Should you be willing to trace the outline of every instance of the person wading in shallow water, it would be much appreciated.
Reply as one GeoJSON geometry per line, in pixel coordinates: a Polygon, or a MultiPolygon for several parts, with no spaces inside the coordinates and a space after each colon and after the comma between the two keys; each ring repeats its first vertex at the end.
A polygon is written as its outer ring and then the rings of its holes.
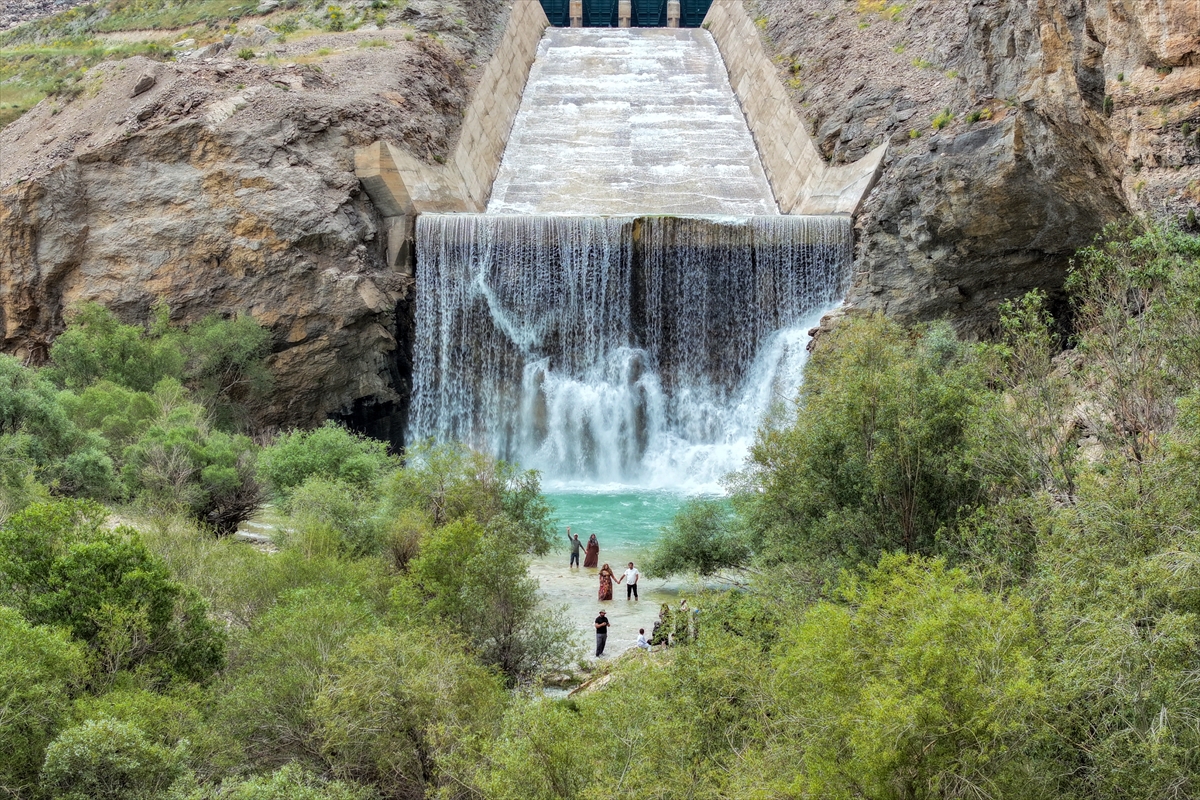
{"type": "Polygon", "coordinates": [[[605,601],[612,600],[613,592],[613,581],[614,573],[606,562],[601,569],[599,575],[599,593],[598,597],[600,601],[605,601]]]}
{"type": "Polygon", "coordinates": [[[592,534],[587,542],[584,562],[583,566],[586,568],[595,568],[598,564],[598,556],[600,550],[596,536],[592,534]]]}
{"type": "Polygon", "coordinates": [[[603,653],[606,641],[608,629],[610,624],[607,619],[605,610],[601,610],[595,621],[596,635],[596,657],[600,657],[603,653]]]}
{"type": "Polygon", "coordinates": [[[578,567],[580,562],[580,552],[583,547],[583,543],[579,539],[578,534],[572,536],[569,525],[567,528],[567,537],[570,544],[571,550],[569,567],[572,566],[578,567]]]}
{"type": "Polygon", "coordinates": [[[638,590],[637,585],[640,574],[638,570],[634,567],[634,562],[628,562],[628,568],[618,580],[618,584],[625,581],[629,581],[626,585],[627,591],[627,601],[632,597],[633,600],[638,600],[638,590]]]}

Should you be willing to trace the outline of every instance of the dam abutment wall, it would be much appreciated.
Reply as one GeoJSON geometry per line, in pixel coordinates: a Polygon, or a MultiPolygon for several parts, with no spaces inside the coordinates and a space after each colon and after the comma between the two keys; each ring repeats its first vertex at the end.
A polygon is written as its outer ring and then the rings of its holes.
{"type": "Polygon", "coordinates": [[[878,176],[887,147],[886,141],[854,164],[834,167],[826,164],[808,132],[806,122],[796,110],[761,42],[757,28],[740,0],[714,0],[702,26],[711,33],[723,58],[734,92],[740,103],[780,209],[783,214],[855,214],[878,176]]]}
{"type": "Polygon", "coordinates": [[[445,165],[430,165],[389,142],[379,141],[355,151],[355,171],[362,185],[385,221],[389,266],[412,274],[414,218],[421,213],[480,212],[486,206],[540,41],[549,22],[538,0],[514,0],[500,43],[485,67],[464,115],[457,146],[445,165]]]}

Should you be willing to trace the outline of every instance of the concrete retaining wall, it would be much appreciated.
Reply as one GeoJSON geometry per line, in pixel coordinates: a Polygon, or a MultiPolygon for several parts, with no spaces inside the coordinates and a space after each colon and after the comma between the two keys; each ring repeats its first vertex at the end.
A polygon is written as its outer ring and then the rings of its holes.
{"type": "Polygon", "coordinates": [[[411,218],[423,212],[481,212],[485,208],[542,34],[550,24],[538,0],[515,0],[500,45],[486,65],[464,116],[459,141],[454,153],[444,166],[430,165],[383,141],[355,150],[356,174],[377,208],[387,218],[389,258],[391,265],[411,272],[411,218]],[[399,234],[410,238],[400,243],[392,240],[399,234]]]}
{"type": "Polygon", "coordinates": [[[876,179],[886,150],[886,142],[852,165],[829,167],[810,137],[806,121],[798,114],[761,42],[757,28],[740,0],[714,0],[703,25],[713,36],[722,55],[734,90],[738,97],[781,211],[786,214],[855,213],[876,179]]]}

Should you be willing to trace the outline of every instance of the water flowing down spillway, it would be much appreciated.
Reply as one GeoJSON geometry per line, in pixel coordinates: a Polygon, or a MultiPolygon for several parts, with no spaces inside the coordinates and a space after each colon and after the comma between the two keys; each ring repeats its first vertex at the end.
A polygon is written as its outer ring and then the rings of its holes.
{"type": "Polygon", "coordinates": [[[416,343],[409,439],[459,440],[542,472],[549,487],[629,487],[714,492],[722,475],[739,467],[769,405],[795,396],[811,325],[842,296],[853,243],[850,218],[781,216],[713,38],[704,30],[549,29],[540,44],[485,215],[421,215],[417,222],[416,343]]]}
{"type": "Polygon", "coordinates": [[[549,29],[539,47],[488,205],[490,213],[535,214],[632,215],[636,214],[733,215],[778,214],[778,209],[716,44],[708,31],[697,29],[560,29],[549,29]]]}
{"type": "Polygon", "coordinates": [[[813,316],[839,299],[851,244],[850,221],[839,217],[761,216],[738,221],[667,217],[627,218],[483,215],[423,215],[418,221],[417,350],[412,428],[415,436],[460,440],[542,471],[551,482],[632,483],[648,487],[713,488],[722,474],[737,467],[769,402],[794,394],[813,316]]]}

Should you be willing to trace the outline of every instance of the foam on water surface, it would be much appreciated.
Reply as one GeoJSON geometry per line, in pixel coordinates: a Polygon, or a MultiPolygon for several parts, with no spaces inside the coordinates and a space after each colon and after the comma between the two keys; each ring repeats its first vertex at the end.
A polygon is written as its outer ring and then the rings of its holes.
{"type": "Polygon", "coordinates": [[[541,41],[492,193],[487,212],[510,214],[627,215],[652,214],[711,215],[755,215],[779,213],[751,135],[729,81],[722,58],[709,32],[701,29],[588,29],[550,28],[541,41]]]}

